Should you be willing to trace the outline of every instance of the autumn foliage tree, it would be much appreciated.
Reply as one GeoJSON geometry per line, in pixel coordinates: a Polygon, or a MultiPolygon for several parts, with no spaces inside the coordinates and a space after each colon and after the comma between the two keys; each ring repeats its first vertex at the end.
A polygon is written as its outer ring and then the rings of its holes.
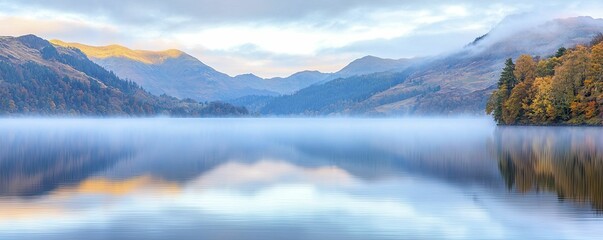
{"type": "Polygon", "coordinates": [[[506,117],[504,105],[510,95],[511,91],[514,87],[516,83],[516,79],[514,75],[515,65],[511,59],[507,59],[505,63],[505,67],[502,72],[498,83],[498,89],[494,91],[493,95],[492,95],[487,104],[486,110],[488,114],[492,114],[497,122],[504,122],[503,117],[506,117]]]}
{"type": "Polygon", "coordinates": [[[503,106],[504,112],[503,119],[505,123],[509,124],[520,123],[527,123],[527,112],[533,98],[532,86],[535,80],[537,64],[531,56],[527,55],[522,55],[517,59],[513,73],[515,78],[518,83],[511,91],[510,96],[505,102],[503,106]]]}
{"type": "Polygon", "coordinates": [[[492,114],[496,122],[500,124],[561,124],[584,125],[601,125],[603,117],[603,41],[594,41],[588,46],[580,45],[570,49],[560,48],[555,55],[545,59],[534,58],[528,55],[522,55],[513,63],[512,59],[508,59],[502,72],[498,84],[498,89],[494,91],[489,100],[486,110],[488,114],[492,114]]]}

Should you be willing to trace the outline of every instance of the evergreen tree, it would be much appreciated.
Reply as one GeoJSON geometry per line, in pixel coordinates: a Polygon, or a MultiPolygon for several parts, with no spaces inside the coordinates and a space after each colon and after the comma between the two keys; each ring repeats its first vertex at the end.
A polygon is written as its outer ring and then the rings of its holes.
{"type": "Polygon", "coordinates": [[[513,88],[517,82],[517,81],[514,75],[515,67],[514,61],[510,58],[506,60],[505,65],[498,82],[498,88],[488,101],[487,108],[486,110],[488,114],[492,114],[496,122],[500,123],[504,123],[504,115],[510,114],[508,113],[505,114],[504,104],[509,97],[513,88]]]}
{"type": "Polygon", "coordinates": [[[562,47],[560,48],[559,48],[555,55],[555,57],[559,58],[563,56],[565,53],[567,49],[563,47],[562,47]]]}
{"type": "Polygon", "coordinates": [[[501,87],[506,87],[504,88],[507,92],[507,97],[510,93],[510,90],[517,84],[517,80],[514,74],[515,69],[515,65],[513,62],[512,58],[508,58],[505,63],[505,67],[504,67],[500,77],[498,86],[501,87]]]}

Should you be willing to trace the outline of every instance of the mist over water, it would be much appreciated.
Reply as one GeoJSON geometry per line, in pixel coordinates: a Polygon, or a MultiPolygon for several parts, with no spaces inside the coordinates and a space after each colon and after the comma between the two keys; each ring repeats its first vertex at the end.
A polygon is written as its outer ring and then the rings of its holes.
{"type": "Polygon", "coordinates": [[[498,127],[488,118],[320,119],[159,119],[0,119],[0,239],[350,239],[452,238],[495,239],[590,239],[603,235],[603,129],[575,127],[498,127]]]}

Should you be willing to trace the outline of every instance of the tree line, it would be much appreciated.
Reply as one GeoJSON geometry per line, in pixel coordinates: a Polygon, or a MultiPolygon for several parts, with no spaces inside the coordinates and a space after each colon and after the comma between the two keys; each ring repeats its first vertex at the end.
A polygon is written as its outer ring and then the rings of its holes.
{"type": "Polygon", "coordinates": [[[529,55],[521,55],[514,63],[512,59],[507,59],[498,83],[498,87],[489,98],[486,109],[487,113],[492,115],[497,123],[509,125],[515,124],[534,125],[566,124],[571,125],[601,125],[603,117],[603,34],[598,34],[588,45],[579,45],[571,49],[561,48],[552,56],[547,58],[533,57],[529,55]]]}

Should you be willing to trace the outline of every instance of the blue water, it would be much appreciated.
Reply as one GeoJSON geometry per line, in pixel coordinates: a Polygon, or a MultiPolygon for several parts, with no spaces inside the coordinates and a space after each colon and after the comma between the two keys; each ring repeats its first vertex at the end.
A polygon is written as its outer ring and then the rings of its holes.
{"type": "Polygon", "coordinates": [[[589,127],[498,127],[488,118],[414,119],[328,119],[0,119],[0,239],[343,239],[595,239],[603,236],[603,128],[589,127]]]}

